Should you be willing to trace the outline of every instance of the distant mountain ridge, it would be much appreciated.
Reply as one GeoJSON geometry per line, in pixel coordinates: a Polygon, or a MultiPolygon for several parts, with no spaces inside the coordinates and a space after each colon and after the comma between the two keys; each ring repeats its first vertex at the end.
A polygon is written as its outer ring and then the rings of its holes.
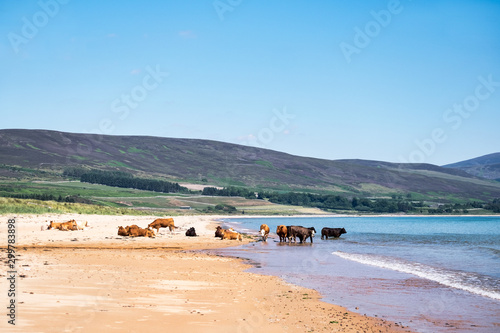
{"type": "MultiPolygon", "coordinates": [[[[107,170],[121,170],[144,176],[163,177],[171,180],[212,184],[222,186],[234,185],[290,191],[333,192],[353,196],[378,196],[410,193],[428,198],[450,197],[463,199],[486,200],[500,196],[500,184],[475,177],[462,170],[426,164],[406,164],[361,160],[328,160],[296,156],[271,150],[207,140],[166,138],[146,136],[112,136],[71,133],[44,130],[0,129],[0,163],[6,166],[17,166],[25,168],[61,171],[65,168],[79,166],[107,170]]],[[[0,177],[16,177],[5,166],[0,172],[0,177]]]]}
{"type": "Polygon", "coordinates": [[[467,160],[443,166],[443,167],[455,169],[464,171],[472,175],[488,179],[492,179],[500,181],[500,153],[493,153],[490,154],[467,160]]]}

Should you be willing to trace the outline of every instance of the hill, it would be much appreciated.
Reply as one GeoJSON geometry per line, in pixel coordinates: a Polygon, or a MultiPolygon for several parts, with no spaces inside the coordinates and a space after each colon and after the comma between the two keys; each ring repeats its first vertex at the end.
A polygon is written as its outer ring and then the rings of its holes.
{"type": "Polygon", "coordinates": [[[500,181],[500,153],[494,153],[479,157],[443,166],[443,167],[455,169],[464,171],[472,175],[479,177],[500,181]]]}
{"type": "Polygon", "coordinates": [[[69,133],[55,131],[11,129],[0,131],[0,159],[3,165],[0,169],[0,177],[11,178],[30,173],[61,177],[63,169],[70,167],[84,167],[108,170],[122,170],[144,177],[164,178],[168,180],[223,186],[244,186],[267,189],[338,193],[353,196],[385,196],[397,194],[410,194],[417,200],[434,198],[448,200],[488,200],[500,196],[500,184],[475,177],[461,170],[426,164],[403,164],[361,160],[328,160],[302,157],[265,149],[207,140],[166,138],[145,136],[109,136],[69,133]]]}

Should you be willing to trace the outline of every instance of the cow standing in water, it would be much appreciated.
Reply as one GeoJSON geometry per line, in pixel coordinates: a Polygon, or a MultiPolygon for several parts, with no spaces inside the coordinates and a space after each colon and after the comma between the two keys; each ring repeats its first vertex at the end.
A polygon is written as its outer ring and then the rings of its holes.
{"type": "Polygon", "coordinates": [[[286,242],[287,240],[287,227],[283,225],[279,225],[277,228],[276,233],[279,237],[280,241],[280,243],[282,242],[286,242]]]}
{"type": "Polygon", "coordinates": [[[262,237],[263,241],[267,241],[267,238],[270,231],[269,226],[266,224],[262,224],[260,227],[260,233],[262,237]]]}
{"type": "Polygon", "coordinates": [[[328,237],[339,238],[341,235],[346,233],[346,232],[345,228],[332,228],[324,227],[321,232],[321,238],[322,240],[325,236],[325,239],[328,239],[328,237]]]}
{"type": "Polygon", "coordinates": [[[301,226],[289,226],[291,227],[287,227],[288,231],[289,238],[293,238],[295,243],[295,238],[298,237],[300,241],[300,243],[302,243],[308,239],[306,238],[310,238],[311,243],[313,243],[313,238],[316,232],[315,228],[313,227],[306,228],[301,226]]]}

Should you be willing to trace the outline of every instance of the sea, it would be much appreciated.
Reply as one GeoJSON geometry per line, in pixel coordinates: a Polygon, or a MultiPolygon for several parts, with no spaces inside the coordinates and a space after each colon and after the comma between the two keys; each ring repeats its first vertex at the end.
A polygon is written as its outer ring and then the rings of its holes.
{"type": "Polygon", "coordinates": [[[418,332],[500,332],[500,217],[485,216],[449,217],[422,217],[403,216],[399,217],[309,217],[245,218],[225,219],[220,222],[225,228],[232,227],[237,231],[257,235],[261,224],[267,224],[272,231],[266,243],[261,241],[231,248],[216,250],[217,254],[248,259],[253,264],[250,272],[277,276],[290,283],[317,290],[323,297],[324,301],[345,307],[351,311],[381,318],[418,332]],[[312,243],[280,243],[275,231],[280,224],[314,227],[317,232],[312,243]],[[321,240],[322,227],[343,227],[348,232],[339,238],[321,240]]]}

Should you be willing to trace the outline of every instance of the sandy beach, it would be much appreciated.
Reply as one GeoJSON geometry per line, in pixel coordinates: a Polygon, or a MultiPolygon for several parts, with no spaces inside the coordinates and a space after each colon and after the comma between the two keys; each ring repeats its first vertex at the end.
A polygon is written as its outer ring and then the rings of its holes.
{"type": "MultiPolygon", "coordinates": [[[[199,250],[233,246],[252,241],[254,237],[244,237],[243,242],[223,240],[214,237],[215,226],[220,224],[215,216],[186,216],[174,217],[177,229],[173,234],[162,228],[156,238],[130,238],[117,235],[118,226],[137,225],[145,227],[156,218],[144,216],[51,215],[16,215],[16,273],[15,296],[3,297],[3,318],[0,324],[0,331],[20,332],[238,332],[409,332],[395,323],[350,312],[344,308],[321,301],[321,295],[315,291],[289,284],[276,277],[255,274],[244,271],[251,264],[239,259],[210,255],[199,250]],[[71,220],[88,221],[89,227],[84,230],[72,231],[46,230],[49,221],[61,222],[71,220]],[[15,326],[10,325],[7,306],[13,298],[16,303],[15,326]],[[185,237],[185,231],[194,226],[199,237],[185,237]]],[[[4,250],[7,246],[7,222],[14,216],[2,216],[0,223],[0,244],[4,250]]],[[[7,296],[10,290],[8,269],[1,272],[0,292],[7,296]]],[[[7,251],[1,253],[3,263],[7,266],[7,251]]]]}

